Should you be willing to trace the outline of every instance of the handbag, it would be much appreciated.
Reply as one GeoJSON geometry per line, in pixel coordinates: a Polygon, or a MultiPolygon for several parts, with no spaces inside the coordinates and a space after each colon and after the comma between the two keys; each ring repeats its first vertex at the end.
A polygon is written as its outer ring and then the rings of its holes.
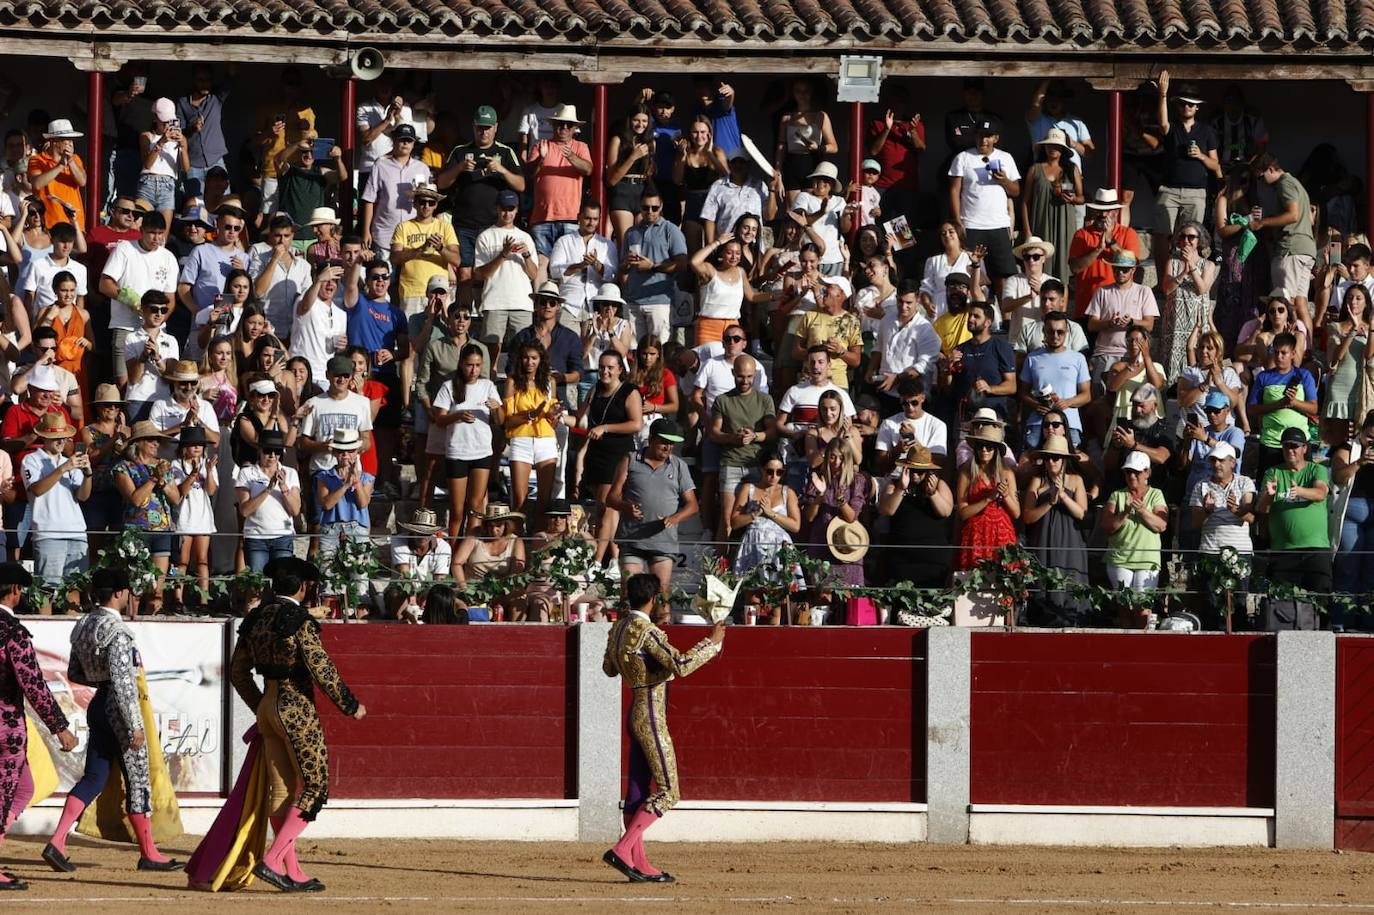
{"type": "Polygon", "coordinates": [[[864,597],[848,598],[846,606],[846,624],[852,626],[879,625],[880,621],[877,607],[871,598],[864,597]]]}

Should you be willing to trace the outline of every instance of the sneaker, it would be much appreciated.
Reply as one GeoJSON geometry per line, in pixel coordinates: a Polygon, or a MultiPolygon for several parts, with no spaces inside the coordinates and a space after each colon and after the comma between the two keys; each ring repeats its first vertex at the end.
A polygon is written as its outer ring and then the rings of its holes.
{"type": "Polygon", "coordinates": [[[615,581],[621,581],[621,572],[618,562],[612,561],[607,570],[607,575],[610,580],[615,581]]]}

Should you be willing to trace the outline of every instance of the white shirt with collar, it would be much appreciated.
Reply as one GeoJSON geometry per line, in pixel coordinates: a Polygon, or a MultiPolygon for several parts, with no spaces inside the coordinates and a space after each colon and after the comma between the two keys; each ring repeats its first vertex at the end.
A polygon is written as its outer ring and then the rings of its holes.
{"type": "Polygon", "coordinates": [[[889,374],[900,374],[912,368],[921,376],[927,376],[933,373],[936,358],[941,350],[940,339],[933,326],[921,313],[917,312],[907,323],[901,324],[897,313],[888,314],[878,324],[877,347],[881,354],[880,371],[889,374]]]}
{"type": "MultiPolygon", "coordinates": [[[[295,307],[302,295],[312,284],[311,268],[303,255],[292,253],[289,263],[279,261],[272,268],[271,280],[266,295],[260,297],[268,319],[278,337],[284,341],[290,337],[295,317],[295,307]]],[[[256,281],[272,264],[273,248],[264,241],[253,245],[249,252],[250,258],[249,271],[256,281]]]]}
{"type": "Polygon", "coordinates": [[[618,270],[618,252],[613,242],[601,235],[595,234],[589,239],[583,239],[579,232],[562,236],[555,242],[549,259],[548,272],[550,277],[560,282],[560,293],[564,298],[563,308],[571,315],[583,321],[590,312],[590,301],[599,291],[602,285],[613,280],[618,270]],[[601,262],[601,270],[580,270],[584,258],[590,252],[601,262]]]}

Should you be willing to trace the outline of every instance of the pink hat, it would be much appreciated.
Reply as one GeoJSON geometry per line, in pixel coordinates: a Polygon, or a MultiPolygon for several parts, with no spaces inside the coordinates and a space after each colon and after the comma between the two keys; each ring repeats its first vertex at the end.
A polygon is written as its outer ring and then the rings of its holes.
{"type": "Polygon", "coordinates": [[[165,123],[176,119],[176,110],[174,102],[170,98],[163,97],[158,99],[153,106],[153,113],[155,118],[159,121],[165,123]]]}

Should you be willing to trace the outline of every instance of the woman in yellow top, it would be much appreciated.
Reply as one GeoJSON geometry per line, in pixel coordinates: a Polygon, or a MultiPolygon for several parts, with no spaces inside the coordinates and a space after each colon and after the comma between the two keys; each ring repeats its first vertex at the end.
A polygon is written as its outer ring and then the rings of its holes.
{"type": "Polygon", "coordinates": [[[565,408],[555,394],[548,357],[544,348],[536,343],[525,343],[516,347],[511,357],[511,366],[504,393],[504,429],[508,439],[511,483],[511,507],[518,512],[523,511],[526,500],[531,466],[536,474],[536,516],[541,518],[553,492],[558,450],[555,434],[555,424],[560,422],[565,408]]]}

